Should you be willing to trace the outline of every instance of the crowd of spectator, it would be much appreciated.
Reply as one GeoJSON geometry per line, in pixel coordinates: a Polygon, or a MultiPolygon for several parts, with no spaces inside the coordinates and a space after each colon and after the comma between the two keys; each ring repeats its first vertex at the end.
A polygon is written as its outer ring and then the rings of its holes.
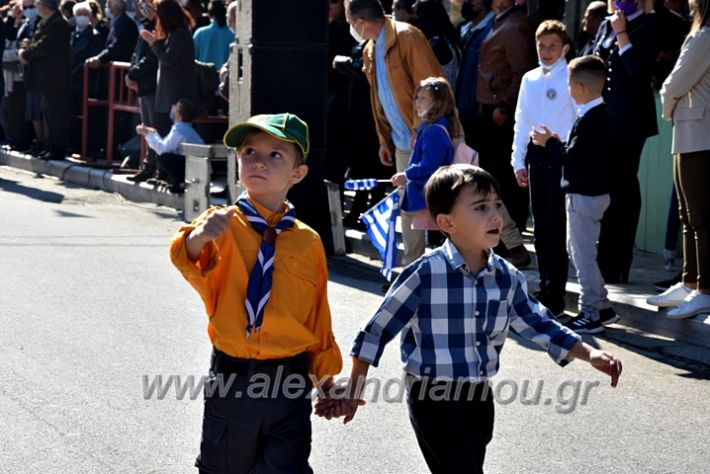
{"type": "MultiPolygon", "coordinates": [[[[454,92],[458,115],[450,132],[460,126],[467,143],[479,152],[480,166],[492,173],[501,186],[506,228],[497,251],[522,268],[531,262],[519,236],[527,224],[531,196],[533,201],[533,217],[538,264],[542,263],[540,300],[552,307],[564,306],[564,284],[566,280],[564,188],[560,191],[559,177],[544,184],[539,176],[530,184],[531,160],[536,146],[530,139],[531,130],[516,128],[516,121],[528,106],[545,111],[550,122],[566,123],[559,132],[568,133],[579,112],[567,93],[566,66],[561,74],[548,72],[576,57],[593,55],[603,60],[605,77],[602,93],[612,123],[608,135],[599,139],[608,141],[614,157],[606,167],[609,201],[599,224],[598,252],[593,253],[604,283],[628,283],[642,200],[638,175],[642,151],[648,138],[658,133],[658,116],[654,91],[663,88],[664,116],[674,122],[675,181],[707,178],[707,145],[701,141],[698,121],[707,115],[708,98],[703,80],[709,73],[705,62],[675,62],[691,45],[699,52],[708,30],[708,0],[619,0],[582,2],[581,30],[550,35],[565,40],[556,48],[559,58],[546,65],[545,48],[533,33],[545,20],[564,20],[565,2],[551,0],[539,2],[536,11],[528,11],[525,0],[463,0],[459,2],[398,0],[386,5],[378,0],[330,1],[332,79],[330,83],[329,135],[340,144],[340,153],[330,154],[332,179],[343,182],[342,165],[334,166],[342,156],[350,177],[392,177],[393,184],[408,188],[410,180],[401,178],[416,157],[411,150],[426,118],[415,116],[414,91],[430,77],[444,77],[454,92]],[[359,121],[355,133],[346,134],[338,124],[348,124],[354,94],[367,80],[375,130],[365,119],[359,121]],[[529,101],[520,102],[521,83],[534,69],[542,74],[539,85],[531,88],[529,101]],[[553,115],[546,102],[569,100],[570,117],[553,115]],[[563,236],[550,244],[549,214],[554,212],[563,236]],[[559,191],[541,195],[540,185],[559,191]],[[463,18],[456,26],[449,18],[463,18]],[[391,18],[384,7],[392,7],[391,18]]],[[[707,196],[700,199],[699,183],[686,184],[680,200],[680,217],[684,231],[684,280],[673,286],[675,293],[662,301],[662,306],[687,306],[674,317],[691,317],[700,307],[710,310],[710,304],[698,295],[707,295],[707,230],[707,196]],[[688,307],[686,297],[696,302],[688,307]]],[[[426,242],[421,230],[412,225],[410,212],[402,211],[404,265],[421,255],[426,242]]],[[[358,213],[381,195],[379,190],[358,192],[352,212],[344,218],[347,225],[357,226],[358,213]]],[[[678,217],[678,208],[672,205],[670,213],[678,217]]],[[[533,122],[524,127],[541,126],[533,122]]]]}
{"type": "MultiPolygon", "coordinates": [[[[3,50],[3,95],[0,107],[1,138],[9,148],[30,153],[43,160],[61,160],[80,149],[84,95],[106,99],[109,78],[106,66],[115,62],[130,63],[123,83],[116,86],[133,90],[138,98],[141,124],[166,137],[172,125],[171,110],[181,99],[194,105],[199,114],[205,115],[228,109],[226,101],[218,96],[219,75],[228,61],[230,44],[235,41],[236,9],[232,8],[231,26],[227,25],[227,4],[222,0],[211,0],[208,4],[200,0],[191,0],[184,5],[177,0],[107,0],[103,1],[47,0],[12,0],[0,9],[0,27],[3,50]],[[84,79],[86,68],[89,73],[86,85],[84,79]]],[[[89,145],[94,156],[105,152],[107,119],[105,112],[90,115],[89,145]]],[[[129,178],[137,182],[156,177],[158,156],[150,146],[142,170],[129,178]]],[[[121,117],[115,128],[118,143],[135,137],[132,117],[121,117]]]]}

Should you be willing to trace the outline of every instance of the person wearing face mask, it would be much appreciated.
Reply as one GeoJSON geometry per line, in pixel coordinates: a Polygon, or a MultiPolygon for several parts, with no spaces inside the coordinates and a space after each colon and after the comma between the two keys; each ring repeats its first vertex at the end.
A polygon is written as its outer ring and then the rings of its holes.
{"type": "MultiPolygon", "coordinates": [[[[24,68],[20,62],[18,54],[20,49],[30,41],[41,19],[35,4],[35,0],[22,0],[21,4],[17,4],[13,9],[12,18],[12,27],[16,28],[15,41],[8,44],[8,48],[4,54],[4,62],[13,62],[15,71],[11,79],[12,83],[12,91],[8,97],[8,104],[9,128],[13,137],[11,141],[17,150],[26,151],[33,155],[38,156],[45,148],[45,129],[41,114],[39,94],[35,91],[28,91],[24,80],[24,68]],[[35,139],[32,145],[33,134],[35,139]]],[[[8,18],[8,27],[11,24],[8,18]]]]}
{"type": "Polygon", "coordinates": [[[658,134],[657,115],[652,84],[652,77],[655,62],[660,50],[660,34],[656,16],[652,12],[653,0],[610,1],[609,9],[614,14],[603,21],[597,34],[593,52],[605,61],[607,71],[603,94],[614,122],[611,139],[614,145],[616,159],[611,170],[612,179],[610,195],[611,201],[602,221],[598,256],[599,266],[606,283],[628,283],[635,239],[641,208],[641,192],[637,175],[642,151],[647,138],[658,134]]]}
{"type": "Polygon", "coordinates": [[[25,66],[25,82],[28,90],[38,92],[41,112],[46,129],[45,148],[37,157],[43,160],[63,160],[65,156],[67,133],[68,129],[70,76],[70,28],[59,12],[56,0],[39,0],[36,4],[38,15],[42,18],[28,44],[18,52],[19,59],[25,66]]]}
{"type": "Polygon", "coordinates": [[[540,281],[540,291],[534,296],[557,316],[565,310],[565,288],[568,270],[568,258],[566,250],[566,225],[564,192],[561,188],[562,166],[549,158],[550,151],[533,143],[530,138],[532,129],[543,124],[560,137],[567,137],[576,117],[576,108],[570,96],[567,86],[567,63],[565,57],[570,48],[569,38],[564,24],[556,20],[546,20],[541,23],[536,32],[536,44],[539,67],[528,72],[523,76],[515,110],[514,137],[511,162],[518,186],[529,190],[534,227],[534,238],[540,281]]]}
{"type": "MultiPolygon", "coordinates": [[[[70,112],[74,115],[81,115],[82,111],[83,89],[83,74],[84,64],[87,59],[99,53],[102,48],[101,39],[97,31],[92,28],[90,24],[91,9],[87,3],[76,3],[72,8],[72,18],[75,24],[70,39],[70,51],[71,61],[70,65],[71,85],[70,112]]],[[[79,149],[81,141],[80,129],[75,127],[70,130],[70,145],[75,149],[79,149]]]]}
{"type": "Polygon", "coordinates": [[[83,79],[83,67],[86,60],[100,52],[102,48],[101,39],[97,31],[92,28],[90,24],[91,9],[87,3],[77,3],[72,7],[73,17],[76,25],[70,37],[71,73],[72,94],[71,107],[74,113],[80,113],[81,107],[83,79]]]}
{"type": "MultiPolygon", "coordinates": [[[[409,24],[395,21],[385,17],[384,10],[379,0],[347,0],[346,5],[346,16],[352,36],[360,43],[367,41],[363,54],[363,69],[370,85],[370,96],[380,147],[379,154],[380,160],[386,167],[396,165],[396,170],[400,172],[405,169],[409,161],[412,135],[417,121],[413,99],[415,86],[427,78],[444,76],[441,68],[425,36],[417,29],[409,24]]],[[[403,264],[409,264],[422,254],[425,247],[424,231],[412,229],[412,216],[405,211],[401,215],[404,246],[403,264]]]]}
{"type": "Polygon", "coordinates": [[[87,59],[87,64],[92,68],[97,68],[101,65],[114,61],[120,61],[129,62],[135,48],[138,36],[138,29],[136,24],[129,16],[125,14],[126,6],[125,0],[108,0],[107,6],[111,21],[111,27],[103,49],[98,54],[87,59]]]}

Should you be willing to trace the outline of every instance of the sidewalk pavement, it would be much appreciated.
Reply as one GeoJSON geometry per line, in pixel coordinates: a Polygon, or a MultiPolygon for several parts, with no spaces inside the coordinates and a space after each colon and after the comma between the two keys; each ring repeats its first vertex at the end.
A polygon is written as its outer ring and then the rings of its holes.
{"type": "MultiPolygon", "coordinates": [[[[665,312],[645,303],[646,297],[656,293],[652,283],[673,277],[674,272],[664,270],[662,256],[636,251],[629,284],[607,285],[609,296],[622,320],[614,327],[629,331],[639,331],[658,336],[649,342],[648,350],[661,350],[687,357],[697,348],[702,348],[702,362],[710,365],[710,360],[705,360],[710,348],[710,315],[701,315],[685,320],[670,320],[664,317],[665,312]]],[[[119,194],[129,201],[151,203],[182,210],[183,198],[143,183],[135,184],[128,181],[125,175],[115,174],[110,170],[97,168],[70,161],[43,161],[15,151],[0,150],[0,164],[58,178],[66,182],[119,194]]],[[[385,280],[378,273],[381,262],[365,233],[348,228],[345,233],[349,256],[332,258],[334,264],[357,264],[360,268],[362,278],[385,280]]],[[[579,288],[572,267],[567,287],[567,309],[569,314],[575,314],[579,288]]],[[[531,234],[525,233],[526,247],[533,257],[533,264],[524,270],[531,288],[537,288],[537,275],[531,234]]],[[[397,267],[395,274],[402,270],[397,267]]],[[[680,258],[676,264],[680,267],[680,258]]]]}

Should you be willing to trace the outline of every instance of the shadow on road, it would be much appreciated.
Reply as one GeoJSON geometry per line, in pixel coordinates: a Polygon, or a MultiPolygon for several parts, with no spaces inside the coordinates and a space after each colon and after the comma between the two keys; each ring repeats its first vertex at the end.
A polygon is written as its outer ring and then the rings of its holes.
{"type": "Polygon", "coordinates": [[[41,190],[25,186],[15,181],[4,179],[0,179],[0,189],[11,193],[20,194],[30,198],[45,202],[56,203],[61,203],[64,199],[64,194],[41,190]]]}

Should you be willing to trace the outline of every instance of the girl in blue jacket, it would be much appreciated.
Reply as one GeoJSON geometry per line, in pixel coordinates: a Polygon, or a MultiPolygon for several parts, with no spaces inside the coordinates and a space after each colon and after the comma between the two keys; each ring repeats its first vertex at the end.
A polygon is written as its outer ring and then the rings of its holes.
{"type": "Polygon", "coordinates": [[[440,166],[449,165],[453,162],[454,148],[452,141],[461,135],[461,128],[451,87],[444,77],[431,77],[422,81],[416,90],[414,98],[416,110],[421,122],[416,131],[416,138],[407,168],[403,171],[392,176],[391,180],[394,185],[405,189],[401,210],[412,214],[412,228],[429,231],[429,244],[437,244],[444,241],[437,229],[427,210],[423,192],[424,186],[429,178],[440,166]]]}

